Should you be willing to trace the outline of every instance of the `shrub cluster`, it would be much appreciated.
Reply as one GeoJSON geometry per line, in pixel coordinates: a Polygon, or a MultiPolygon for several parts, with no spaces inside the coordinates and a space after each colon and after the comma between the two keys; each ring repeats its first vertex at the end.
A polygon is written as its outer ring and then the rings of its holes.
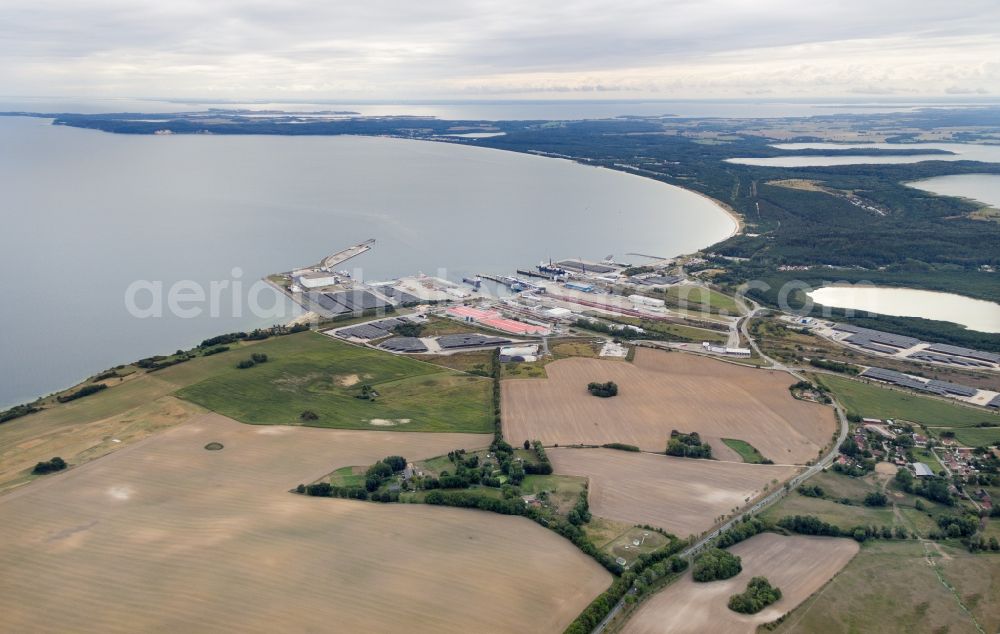
{"type": "Polygon", "coordinates": [[[694,458],[708,459],[712,458],[710,445],[701,441],[698,432],[693,432],[689,434],[679,432],[676,430],[672,430],[665,453],[671,456],[694,458]]]}
{"type": "Polygon", "coordinates": [[[300,484],[296,490],[299,493],[317,497],[332,497],[365,500],[369,498],[368,492],[362,487],[345,487],[333,486],[329,483],[323,482],[308,485],[300,484]]]}
{"type": "Polygon", "coordinates": [[[133,365],[151,372],[155,371],[190,360],[191,357],[178,349],[174,359],[164,355],[156,355],[138,360],[133,365]]]}
{"type": "Polygon", "coordinates": [[[32,405],[19,405],[0,412],[0,424],[36,412],[41,411],[41,409],[32,405]]]}
{"type": "Polygon", "coordinates": [[[810,358],[810,365],[823,369],[835,372],[855,375],[859,372],[858,368],[845,363],[823,359],[815,358],[810,358]]]}
{"type": "Polygon", "coordinates": [[[603,383],[597,382],[592,382],[588,384],[587,388],[590,393],[591,394],[598,397],[605,398],[616,396],[618,393],[618,385],[612,381],[608,381],[603,383]]]}
{"type": "Polygon", "coordinates": [[[864,503],[866,506],[877,507],[882,507],[886,506],[888,499],[886,495],[880,491],[872,491],[867,494],[864,499],[864,503]]]}
{"type": "Polygon", "coordinates": [[[424,329],[422,324],[411,322],[406,322],[397,325],[392,329],[393,333],[399,336],[406,337],[420,337],[424,329]]]}
{"type": "Polygon", "coordinates": [[[767,530],[768,526],[764,521],[758,518],[746,517],[740,522],[735,523],[732,527],[721,534],[716,541],[716,545],[720,548],[726,548],[767,530]]]}
{"type": "Polygon", "coordinates": [[[266,363],[268,360],[268,356],[263,353],[252,353],[249,359],[239,361],[236,366],[239,369],[246,369],[254,367],[256,365],[266,363]]]}
{"type": "Polygon", "coordinates": [[[267,339],[273,336],[280,336],[304,331],[309,329],[308,324],[297,324],[289,327],[282,325],[273,326],[269,328],[257,329],[249,333],[243,332],[235,332],[215,336],[202,341],[197,347],[201,349],[236,343],[242,340],[254,341],[267,339]]]}
{"type": "Polygon", "coordinates": [[[365,489],[369,492],[374,492],[396,473],[403,471],[406,467],[407,462],[404,457],[394,455],[386,457],[370,466],[365,473],[365,489]]]}
{"type": "Polygon", "coordinates": [[[578,500],[574,506],[567,515],[567,520],[572,524],[576,526],[583,524],[589,523],[592,517],[589,510],[588,491],[585,487],[580,493],[578,500]]]}
{"type": "Polygon", "coordinates": [[[931,539],[970,537],[977,531],[979,523],[975,516],[968,515],[963,517],[955,516],[938,516],[937,521],[940,531],[934,531],[929,535],[931,539]]]}
{"type": "Polygon", "coordinates": [[[634,445],[627,444],[621,443],[607,443],[600,446],[607,448],[631,452],[641,452],[640,448],[634,445]]]}
{"type": "Polygon", "coordinates": [[[925,478],[919,481],[911,474],[909,470],[904,468],[899,470],[895,477],[896,484],[905,491],[948,506],[954,506],[955,500],[949,489],[948,482],[944,479],[939,477],[925,478]]]}
{"type": "Polygon", "coordinates": [[[524,473],[531,475],[548,475],[554,472],[551,463],[541,442],[535,439],[531,444],[533,450],[538,460],[538,464],[526,461],[523,464],[524,473]]]}
{"type": "Polygon", "coordinates": [[[699,555],[695,560],[692,574],[695,582],[706,582],[727,579],[739,574],[742,569],[741,558],[725,550],[718,548],[712,548],[699,555]]]}
{"type": "Polygon", "coordinates": [[[729,598],[728,605],[729,609],[743,614],[755,614],[780,599],[782,594],[779,588],[772,586],[766,577],[758,576],[751,579],[743,593],[733,595],[729,598]]]}
{"type": "Polygon", "coordinates": [[[67,463],[60,457],[53,457],[48,461],[38,462],[32,470],[32,474],[39,475],[46,474],[62,470],[67,467],[67,463]]]}
{"type": "Polygon", "coordinates": [[[64,403],[88,396],[101,391],[108,387],[104,384],[89,384],[69,394],[58,396],[57,399],[60,403],[64,403]]]}
{"type": "Polygon", "coordinates": [[[117,368],[113,368],[100,373],[91,379],[91,382],[95,383],[113,378],[119,377],[123,376],[119,374],[119,373],[117,368]]]}

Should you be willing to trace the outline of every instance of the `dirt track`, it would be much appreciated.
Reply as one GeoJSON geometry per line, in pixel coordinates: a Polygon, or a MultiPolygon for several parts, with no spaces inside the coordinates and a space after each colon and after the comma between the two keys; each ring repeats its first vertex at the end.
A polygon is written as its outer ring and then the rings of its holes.
{"type": "Polygon", "coordinates": [[[638,349],[634,363],[575,358],[557,361],[546,365],[548,378],[504,381],[502,388],[505,437],[518,444],[523,439],[538,439],[547,445],[626,443],[651,451],[663,451],[671,429],[699,432],[720,458],[735,459],[735,454],[722,445],[721,438],[744,439],[776,463],[801,464],[816,457],[821,447],[828,443],[836,425],[832,408],[793,399],[787,388],[794,380],[785,373],[742,367],[693,355],[638,349]],[[590,381],[615,381],[619,386],[619,396],[605,399],[590,396],[585,387],[590,381]]]}
{"type": "Polygon", "coordinates": [[[711,632],[742,633],[753,634],[759,624],[773,621],[794,608],[819,589],[851,560],[859,549],[858,543],[850,539],[798,536],[785,537],[765,532],[728,549],[742,558],[743,571],[731,579],[706,583],[694,583],[690,573],[647,600],[625,625],[623,631],[629,634],[659,634],[665,632],[676,634],[711,632]],[[729,596],[745,591],[748,580],[757,575],[766,576],[771,583],[781,589],[783,595],[780,600],[755,615],[740,614],[728,609],[727,604],[729,596]]]}
{"type": "Polygon", "coordinates": [[[415,459],[441,454],[458,447],[485,447],[488,435],[371,432],[243,425],[211,413],[88,464],[44,478],[0,497],[0,612],[5,632],[239,631],[244,632],[327,631],[489,631],[562,630],[610,581],[610,575],[566,540],[526,519],[458,509],[309,498],[286,492],[338,466],[369,463],[392,453],[415,459]],[[221,452],[202,449],[210,440],[224,443],[221,452]]]}
{"type": "Polygon", "coordinates": [[[589,497],[591,511],[596,515],[633,524],[647,524],[663,528],[682,538],[705,531],[714,524],[715,518],[745,504],[746,499],[758,495],[774,479],[781,482],[795,474],[797,468],[677,458],[607,449],[578,449],[561,448],[547,450],[556,473],[583,476],[590,478],[589,497]]]}

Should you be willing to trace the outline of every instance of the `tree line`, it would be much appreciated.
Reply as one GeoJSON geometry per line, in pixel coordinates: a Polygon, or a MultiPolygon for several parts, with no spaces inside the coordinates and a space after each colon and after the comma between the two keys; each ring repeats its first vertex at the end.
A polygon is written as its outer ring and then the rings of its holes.
{"type": "Polygon", "coordinates": [[[107,385],[103,384],[90,384],[68,394],[57,396],[57,401],[61,403],[65,403],[97,393],[107,388],[107,385]]]}

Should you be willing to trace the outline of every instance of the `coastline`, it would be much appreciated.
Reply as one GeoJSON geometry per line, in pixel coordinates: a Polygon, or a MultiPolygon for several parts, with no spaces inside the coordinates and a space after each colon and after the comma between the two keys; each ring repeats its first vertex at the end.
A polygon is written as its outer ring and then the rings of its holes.
{"type": "Polygon", "coordinates": [[[718,205],[733,221],[735,226],[731,233],[722,240],[720,240],[712,245],[708,245],[704,248],[707,248],[741,234],[745,232],[746,225],[742,216],[733,208],[729,205],[710,196],[692,189],[682,187],[675,185],[675,186],[700,196],[718,205]]]}
{"type": "MultiPolygon", "coordinates": [[[[392,137],[405,140],[430,141],[453,144],[525,155],[572,162],[581,165],[625,174],[671,187],[696,195],[718,206],[733,222],[735,226],[727,236],[697,250],[702,251],[744,232],[746,226],[743,217],[730,205],[699,191],[640,173],[634,169],[615,166],[595,165],[582,158],[543,152],[514,150],[503,148],[497,148],[466,143],[453,139],[411,139],[404,137],[392,137]]],[[[671,257],[689,255],[685,253],[680,253],[671,257]]]]}
{"type": "MultiPolygon", "coordinates": [[[[720,235],[709,244],[701,245],[689,252],[699,252],[744,231],[744,224],[742,219],[733,208],[711,197],[688,188],[627,170],[589,164],[585,161],[572,157],[560,157],[479,145],[452,139],[416,139],[400,137],[393,137],[402,140],[439,142],[476,148],[482,150],[488,149],[541,158],[562,158],[573,163],[606,169],[610,171],[638,177],[686,192],[693,193],[711,202],[733,221],[726,235],[720,235]]],[[[34,398],[0,406],[0,411],[50,400],[55,396],[70,389],[86,384],[92,374],[87,374],[66,387],[49,389],[34,398]]],[[[288,326],[309,321],[311,317],[308,313],[290,319],[288,326]]],[[[43,126],[52,126],[54,119],[50,117],[38,118],[43,126]]],[[[127,365],[135,360],[122,359],[121,364],[127,365]]],[[[370,136],[370,138],[382,138],[377,135],[349,135],[353,136],[370,136]]],[[[205,334],[206,337],[218,334],[213,331],[205,334]]],[[[95,367],[94,374],[103,370],[95,367]]],[[[268,284],[281,292],[272,282],[268,284]]],[[[685,253],[677,253],[670,256],[679,256],[685,253]]],[[[106,132],[101,130],[92,130],[95,132],[106,132]]],[[[81,130],[88,131],[87,127],[81,130]]],[[[112,132],[105,133],[116,134],[112,132]]]]}
{"type": "MultiPolygon", "coordinates": [[[[583,160],[572,157],[563,157],[526,153],[534,155],[571,161],[583,165],[631,175],[640,178],[678,189],[698,196],[718,206],[733,222],[735,226],[727,236],[697,250],[704,251],[719,243],[741,234],[745,231],[745,223],[742,216],[731,206],[706,194],[693,189],[648,176],[642,174],[632,170],[615,167],[609,167],[601,165],[592,165],[583,160]]],[[[681,253],[671,257],[678,257],[689,254],[681,253]]]]}

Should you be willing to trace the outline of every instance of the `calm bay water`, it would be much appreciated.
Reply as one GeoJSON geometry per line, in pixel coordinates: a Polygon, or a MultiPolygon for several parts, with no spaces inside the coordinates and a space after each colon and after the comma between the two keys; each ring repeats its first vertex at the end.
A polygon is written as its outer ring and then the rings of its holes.
{"type": "Polygon", "coordinates": [[[852,144],[848,143],[789,143],[773,145],[776,148],[786,150],[819,149],[844,150],[849,149],[868,149],[945,150],[954,154],[922,154],[891,156],[858,155],[798,156],[755,158],[734,158],[726,160],[732,163],[757,166],[792,167],[833,166],[863,164],[906,164],[932,160],[941,161],[953,161],[966,160],[988,162],[1000,162],[1000,145],[959,144],[955,143],[920,143],[914,144],[880,143],[852,144]]]}
{"type": "Polygon", "coordinates": [[[224,292],[218,317],[136,319],[123,302],[126,289],[135,280],[161,281],[165,290],[178,281],[251,283],[265,274],[315,262],[327,254],[371,237],[377,240],[374,250],[346,264],[368,280],[425,272],[455,279],[476,272],[508,272],[550,257],[602,258],[611,253],[625,261],[629,252],[671,256],[705,247],[730,235],[735,224],[718,206],[699,195],[647,179],[560,160],[450,144],[356,137],[293,137],[131,136],[54,126],[41,119],[0,118],[0,198],[4,227],[0,241],[0,407],[56,390],[112,365],[193,345],[207,336],[290,318],[291,306],[270,289],[259,295],[262,306],[277,305],[284,318],[260,319],[231,312],[232,289],[224,292]]]}
{"type": "Polygon", "coordinates": [[[807,294],[814,302],[831,307],[860,310],[895,316],[920,317],[928,319],[947,321],[963,325],[972,330],[989,333],[1000,333],[1000,304],[953,294],[914,289],[868,286],[829,286],[820,288],[807,294]]]}
{"type": "Polygon", "coordinates": [[[908,183],[909,186],[940,195],[968,198],[994,208],[1000,209],[1000,174],[961,174],[936,177],[908,183]]]}

